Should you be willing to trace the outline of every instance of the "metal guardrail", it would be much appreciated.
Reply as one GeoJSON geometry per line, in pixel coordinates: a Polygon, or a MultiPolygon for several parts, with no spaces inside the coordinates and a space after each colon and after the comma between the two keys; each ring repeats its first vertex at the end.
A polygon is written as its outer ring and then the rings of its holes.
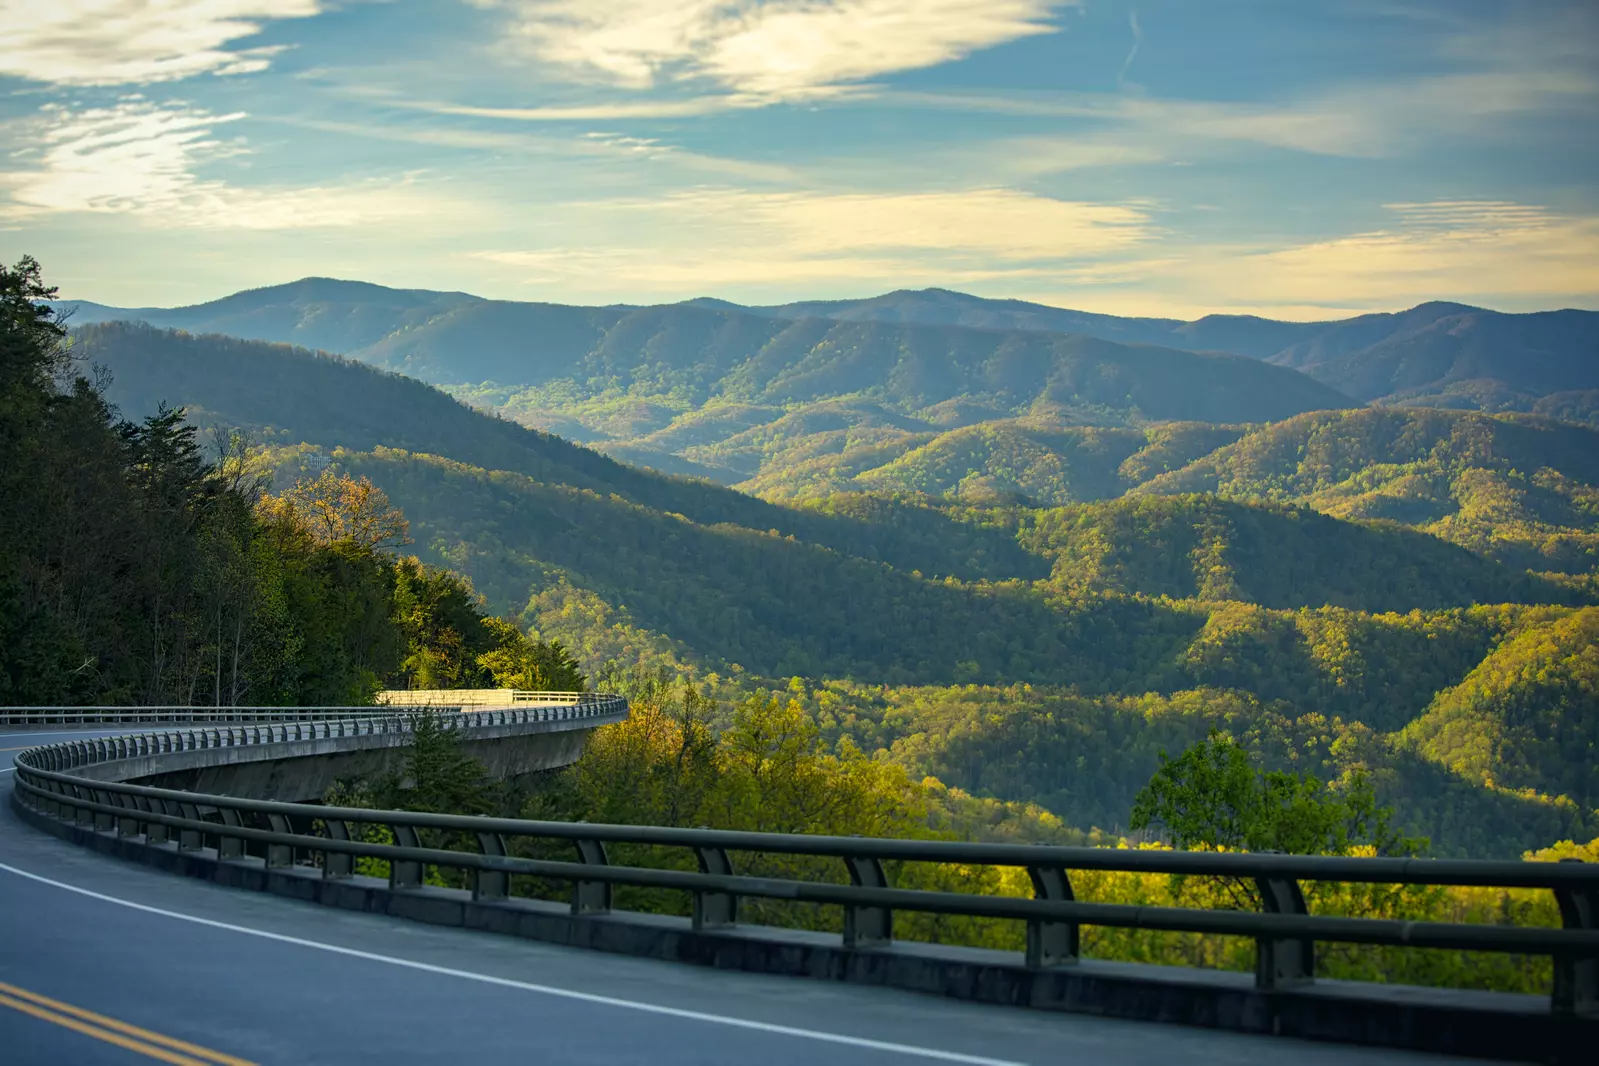
{"type": "MultiPolygon", "coordinates": [[[[297,721],[394,715],[402,707],[407,711],[465,712],[478,713],[479,702],[471,699],[456,703],[429,692],[427,699],[366,706],[275,707],[219,706],[96,706],[74,707],[44,706],[0,706],[0,725],[191,723],[297,721]]],[[[604,698],[598,694],[586,693],[503,690],[509,697],[503,706],[580,704],[604,698]]]]}
{"type": "MultiPolygon", "coordinates": [[[[30,725],[63,724],[68,725],[174,723],[252,722],[322,720],[393,715],[393,708],[369,706],[306,707],[294,708],[275,707],[113,706],[69,707],[16,706],[0,708],[0,725],[30,725]]],[[[438,706],[430,709],[439,711],[456,710],[461,708],[438,706]]]]}
{"type": "MultiPolygon", "coordinates": [[[[1555,963],[1551,1009],[1558,1014],[1599,1015],[1599,864],[1327,857],[1272,854],[1181,852],[818,836],[537,821],[332,807],[241,799],[84,778],[70,772],[85,765],[184,747],[273,742],[306,725],[270,724],[72,742],[29,749],[16,758],[18,799],[47,816],[191,852],[214,838],[219,859],[242,858],[246,841],[263,845],[267,867],[290,866],[297,852],[320,854],[323,878],[351,878],[356,856],[389,861],[391,889],[419,888],[428,865],[468,871],[476,900],[506,899],[515,874],[570,882],[575,915],[608,914],[614,885],[679,889],[691,894],[696,930],[736,926],[741,898],[764,898],[841,906],[845,947],[867,949],[891,943],[896,910],[1018,920],[1026,924],[1025,964],[1039,970],[1077,962],[1083,925],[1243,936],[1257,942],[1256,985],[1269,991],[1313,983],[1317,941],[1545,955],[1555,963]],[[1302,888],[1301,881],[1422,885],[1467,885],[1551,890],[1564,920],[1562,929],[1311,915],[1302,888]],[[1254,883],[1264,903],[1264,913],[1082,902],[1073,897],[1070,870],[1104,870],[1231,877],[1254,883]],[[1032,899],[892,888],[884,864],[893,860],[1025,867],[1035,888],[1032,899]],[[738,875],[730,853],[778,853],[840,859],[850,884],[738,875]],[[679,847],[694,853],[700,872],[616,865],[608,859],[607,842],[679,847]],[[577,861],[524,858],[510,852],[515,837],[572,841],[577,861]],[[477,852],[422,846],[421,831],[451,830],[477,842],[477,852]],[[351,824],[387,826],[394,844],[363,842],[351,824]]],[[[614,712],[618,697],[592,697],[573,706],[486,712],[447,718],[451,728],[465,728],[493,715],[587,716],[614,712]]],[[[311,727],[377,733],[404,730],[408,718],[316,723],[311,727]]]]}

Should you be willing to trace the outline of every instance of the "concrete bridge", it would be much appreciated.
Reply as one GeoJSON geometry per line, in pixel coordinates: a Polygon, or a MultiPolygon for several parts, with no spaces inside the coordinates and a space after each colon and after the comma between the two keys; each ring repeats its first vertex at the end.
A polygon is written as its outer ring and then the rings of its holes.
{"type": "MultiPolygon", "coordinates": [[[[336,782],[403,774],[409,749],[408,732],[359,733],[352,727],[348,732],[298,736],[252,744],[149,753],[84,768],[85,775],[207,794],[290,802],[319,801],[336,782]]],[[[462,714],[460,751],[482,762],[496,779],[511,780],[568,765],[579,757],[588,734],[597,726],[624,719],[625,704],[621,711],[584,718],[542,718],[510,712],[476,711],[462,714]]]]}
{"type": "MultiPolygon", "coordinates": [[[[1187,1063],[1422,1063],[1436,1056],[1225,1031],[1294,1031],[1309,1018],[1338,1019],[1348,1030],[1309,1036],[1439,1046],[1537,1062],[1592,1051],[1590,935],[1560,942],[1575,949],[1553,1012],[1548,998],[1411,990],[1367,991],[1309,979],[1307,943],[1272,930],[1332,932],[1314,917],[1256,927],[1273,972],[1241,976],[1078,960],[1074,915],[1120,922],[1042,875],[1039,897],[1017,912],[1034,932],[1026,960],[893,940],[892,908],[929,909],[929,900],[886,886],[878,856],[915,843],[790,837],[786,850],[841,854],[855,885],[810,885],[736,877],[727,855],[741,847],[785,847],[763,835],[467,820],[379,811],[398,845],[374,848],[306,834],[307,808],[276,801],[311,797],[341,767],[392,766],[405,745],[405,719],[367,713],[340,720],[182,725],[116,738],[117,730],[61,724],[0,734],[0,763],[39,743],[20,768],[0,764],[0,775],[24,778],[0,820],[0,1037],[9,1062],[302,1062],[534,1060],[542,1062],[785,1062],[1142,1063],[1164,1058],[1187,1063]],[[846,940],[738,924],[738,895],[809,896],[846,907],[846,940]],[[608,866],[605,839],[684,844],[700,855],[701,875],[608,866]],[[694,921],[611,911],[612,884],[678,884],[695,895],[694,921]],[[509,876],[522,871],[567,878],[575,884],[571,907],[508,897],[509,876]],[[512,858],[504,841],[519,832],[566,838],[578,846],[580,864],[512,858]],[[1026,986],[1037,1006],[1196,1023],[1199,1029],[993,1005],[1026,986]],[[419,847],[429,827],[477,830],[481,853],[444,853],[419,847]],[[474,872],[471,891],[426,887],[421,873],[439,860],[474,872]],[[356,854],[384,855],[389,878],[358,877],[347,864],[356,854]],[[773,974],[807,972],[837,979],[799,982],[773,974]],[[304,863],[306,845],[321,847],[320,866],[304,863]],[[893,984],[959,996],[939,1000],[893,984]],[[607,954],[527,939],[602,947],[607,954]],[[691,968],[663,957],[715,963],[691,968]]],[[[617,716],[553,707],[448,715],[468,745],[500,750],[498,768],[511,774],[560,764],[586,730],[617,716]]],[[[1054,850],[966,845],[985,857],[1049,872],[1054,850]]],[[[1471,877],[1512,876],[1487,869],[1479,863],[1471,877]]],[[[981,896],[951,906],[981,909],[981,896]]]]}

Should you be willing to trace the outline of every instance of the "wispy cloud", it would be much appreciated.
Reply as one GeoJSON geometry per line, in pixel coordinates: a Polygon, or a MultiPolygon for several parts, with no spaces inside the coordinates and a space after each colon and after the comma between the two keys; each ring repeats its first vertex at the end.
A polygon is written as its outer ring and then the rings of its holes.
{"type": "Polygon", "coordinates": [[[312,17],[322,10],[321,0],[59,0],[43,4],[28,0],[0,0],[0,25],[6,26],[0,51],[0,72],[37,82],[65,85],[116,85],[170,81],[201,74],[232,75],[264,70],[281,47],[229,48],[233,42],[256,35],[268,20],[312,17]]]}
{"type": "Polygon", "coordinates": [[[1599,295],[1599,217],[1564,215],[1542,206],[1493,201],[1440,201],[1387,205],[1395,220],[1389,227],[1238,259],[1227,272],[1239,289],[1264,300],[1305,301],[1325,298],[1345,304],[1389,306],[1429,299],[1479,300],[1508,297],[1599,295]]]}
{"type": "Polygon", "coordinates": [[[1129,26],[1132,37],[1132,42],[1118,75],[1118,83],[1125,85],[1127,81],[1127,75],[1140,49],[1143,39],[1143,33],[1136,10],[1130,10],[1129,15],[1129,26]]]}
{"type": "Polygon", "coordinates": [[[108,107],[73,110],[57,103],[45,106],[35,121],[37,147],[12,156],[17,168],[0,175],[0,183],[10,194],[0,216],[15,220],[60,213],[117,214],[141,217],[168,226],[222,229],[287,229],[360,226],[384,219],[437,213],[442,206],[414,194],[404,180],[284,189],[240,186],[200,175],[201,168],[249,154],[242,141],[222,139],[216,131],[246,117],[243,113],[218,114],[180,104],[156,104],[134,96],[108,107]]]}
{"type": "Polygon", "coordinates": [[[704,79],[734,92],[771,100],[815,97],[874,77],[941,64],[998,44],[1053,31],[1053,10],[1075,4],[1075,0],[748,0],[739,4],[720,0],[474,0],[481,6],[511,11],[517,38],[534,56],[583,78],[640,89],[675,80],[704,79]]]}
{"type": "Polygon", "coordinates": [[[1462,73],[1334,87],[1283,102],[1231,102],[1104,93],[986,94],[883,90],[875,102],[948,111],[964,110],[1022,117],[1082,119],[1120,134],[1127,144],[1155,143],[1170,151],[1177,145],[1250,143],[1319,155],[1372,158],[1403,153],[1446,136],[1457,137],[1525,116],[1571,107],[1590,108],[1599,95],[1599,73],[1573,68],[1462,73]]]}
{"type": "Polygon", "coordinates": [[[613,101],[588,104],[521,107],[464,105],[437,101],[396,99],[388,101],[395,106],[441,115],[533,122],[584,122],[635,119],[690,118],[742,108],[762,106],[770,101],[757,97],[735,94],[718,94],[684,99],[658,99],[642,101],[613,101]]]}
{"type": "Polygon", "coordinates": [[[1070,301],[1093,310],[1132,314],[1160,313],[1186,315],[1221,311],[1313,320],[1372,310],[1393,310],[1427,300],[1450,299],[1511,309],[1547,306],[1551,300],[1591,305],[1599,295],[1599,216],[1565,215],[1542,206],[1509,201],[1449,201],[1387,204],[1391,222],[1386,226],[1330,239],[1267,249],[1231,246],[1192,246],[1151,261],[1128,257],[1096,277],[1087,274],[1076,277],[1071,295],[1032,289],[1031,294],[1048,302],[1070,301]]]}
{"type": "Polygon", "coordinates": [[[558,277],[567,285],[606,285],[663,296],[693,294],[714,286],[753,286],[834,281],[893,286],[923,280],[969,281],[1043,273],[1064,262],[1130,249],[1151,238],[1156,226],[1141,205],[1068,202],[1001,188],[952,192],[872,195],[760,194],[734,190],[703,190],[652,200],[607,200],[563,205],[561,213],[569,225],[588,234],[610,225],[614,236],[583,245],[568,243],[534,249],[486,249],[472,258],[520,269],[523,282],[540,285],[558,277]]]}

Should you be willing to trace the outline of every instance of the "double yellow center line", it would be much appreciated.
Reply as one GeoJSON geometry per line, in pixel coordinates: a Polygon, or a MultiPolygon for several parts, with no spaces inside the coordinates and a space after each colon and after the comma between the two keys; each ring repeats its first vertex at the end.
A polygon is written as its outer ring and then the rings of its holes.
{"type": "Polygon", "coordinates": [[[4,983],[0,981],[0,1006],[7,1007],[68,1029],[176,1066],[256,1066],[247,1060],[225,1054],[141,1028],[4,983]]]}

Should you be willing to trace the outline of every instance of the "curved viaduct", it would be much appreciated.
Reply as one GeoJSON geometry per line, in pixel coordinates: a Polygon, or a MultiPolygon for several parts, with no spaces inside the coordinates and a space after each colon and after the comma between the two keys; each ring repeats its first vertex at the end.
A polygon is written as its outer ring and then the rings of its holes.
{"type": "MultiPolygon", "coordinates": [[[[368,712],[214,724],[0,726],[0,778],[16,781],[0,822],[0,1042],[8,1063],[216,1063],[504,1061],[551,1063],[1147,1063],[1163,1057],[1188,1063],[1412,1063],[1453,1060],[1417,1048],[1531,1061],[1586,1061],[1599,1028],[1599,875],[1567,864],[1461,863],[1129,852],[538,823],[306,806],[335,778],[395,767],[407,744],[407,716],[368,712]],[[1515,930],[1308,916],[1298,885],[1308,879],[1529,886],[1555,892],[1569,918],[1563,930],[1515,930]],[[1556,960],[1553,997],[1354,986],[1315,978],[1314,944],[1336,940],[1551,954],[1556,960]],[[1068,869],[1099,867],[1253,877],[1269,904],[1263,915],[1115,906],[1074,900],[1068,869]],[[1081,925],[1203,930],[1255,937],[1261,962],[1253,976],[1118,964],[1080,957],[1081,925]],[[1037,890],[1033,900],[897,890],[886,873],[898,860],[1025,865],[1037,890]],[[1028,928],[1024,955],[896,941],[896,909],[1013,918],[1028,928]],[[741,924],[738,901],[760,896],[832,905],[844,910],[844,936],[741,924]],[[738,875],[738,855],[755,851],[836,856],[850,883],[787,881],[738,875]],[[694,901],[691,919],[626,913],[611,906],[617,884],[677,889],[694,901]],[[696,857],[699,873],[612,865],[605,849],[625,841],[679,849],[696,857]],[[569,902],[521,897],[514,878],[531,875],[571,885],[569,902]],[[570,843],[573,859],[548,859],[517,845],[529,837],[570,843]],[[471,888],[432,887],[427,870],[459,868],[471,888]],[[387,825],[391,844],[366,843],[359,827],[387,825]],[[386,863],[387,878],[360,875],[362,860],[386,863]],[[1192,1023],[1161,1027],[1096,1015],[1192,1023]],[[1266,1032],[1413,1050],[1316,1042],[1266,1032]]],[[[500,774],[531,772],[571,761],[588,731],[627,712],[614,698],[442,716],[500,774]]]]}

